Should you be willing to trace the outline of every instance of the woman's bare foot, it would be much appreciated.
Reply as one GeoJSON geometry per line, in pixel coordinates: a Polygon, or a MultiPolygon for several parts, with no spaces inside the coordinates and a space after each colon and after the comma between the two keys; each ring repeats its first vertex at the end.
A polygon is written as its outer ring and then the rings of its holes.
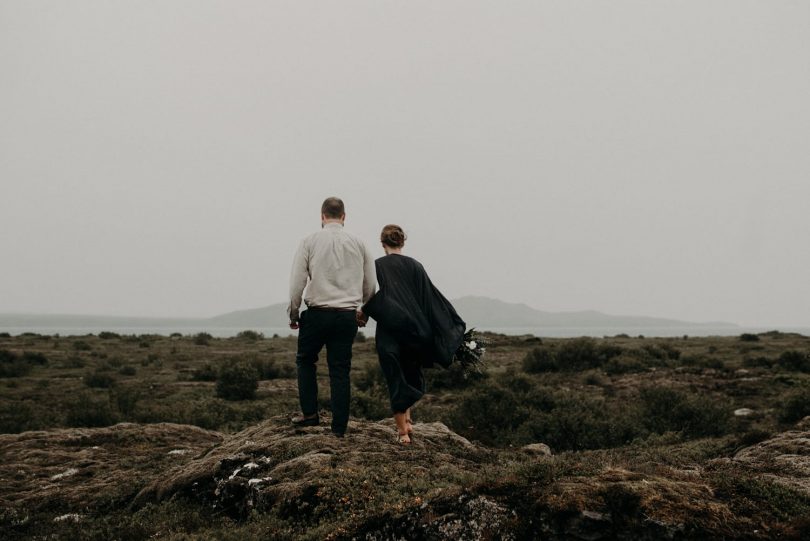
{"type": "Polygon", "coordinates": [[[411,416],[411,412],[410,408],[408,409],[407,409],[405,413],[406,419],[406,425],[409,436],[413,434],[413,422],[411,416]]]}
{"type": "Polygon", "coordinates": [[[409,445],[411,442],[409,430],[409,426],[407,422],[407,413],[394,413],[394,420],[396,425],[398,436],[398,443],[405,445],[409,445]]]}

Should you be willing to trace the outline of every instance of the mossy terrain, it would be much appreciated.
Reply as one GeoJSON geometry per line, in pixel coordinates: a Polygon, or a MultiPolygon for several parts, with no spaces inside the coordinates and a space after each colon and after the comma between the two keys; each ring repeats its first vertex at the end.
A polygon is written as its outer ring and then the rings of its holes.
{"type": "MultiPolygon", "coordinates": [[[[292,429],[286,419],[297,410],[293,337],[266,338],[248,331],[235,338],[217,339],[204,335],[0,336],[0,528],[8,538],[163,539],[444,539],[617,539],[800,539],[810,532],[810,423],[804,418],[810,414],[810,337],[776,332],[734,337],[555,339],[489,334],[486,371],[468,377],[455,369],[429,372],[429,393],[415,409],[416,434],[412,448],[397,446],[372,339],[358,338],[352,370],[353,394],[351,430],[343,441],[330,436],[327,428],[292,429]],[[548,444],[553,454],[537,451],[536,443],[548,444]]],[[[321,366],[323,418],[328,418],[328,378],[321,366]]]]}

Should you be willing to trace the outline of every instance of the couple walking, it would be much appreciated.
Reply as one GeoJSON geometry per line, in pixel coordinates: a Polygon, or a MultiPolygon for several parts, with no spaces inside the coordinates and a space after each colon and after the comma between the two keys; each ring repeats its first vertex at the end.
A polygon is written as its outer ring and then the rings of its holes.
{"type": "Polygon", "coordinates": [[[321,210],[322,229],[302,240],[294,259],[291,274],[289,316],[291,328],[299,330],[296,361],[301,415],[293,418],[291,423],[301,426],[319,425],[316,360],[325,345],[330,382],[332,418],[331,430],[338,437],[343,437],[348,424],[350,401],[350,372],[353,342],[359,327],[364,327],[370,316],[377,322],[376,349],[388,389],[399,443],[410,444],[413,431],[410,409],[426,392],[422,368],[438,364],[447,368],[463,340],[466,326],[447,299],[434,287],[421,263],[401,253],[407,236],[398,225],[385,225],[379,238],[386,255],[375,261],[363,241],[344,230],[345,208],[342,199],[331,197],[324,201],[321,210]],[[302,297],[307,309],[302,311],[302,297]]]}

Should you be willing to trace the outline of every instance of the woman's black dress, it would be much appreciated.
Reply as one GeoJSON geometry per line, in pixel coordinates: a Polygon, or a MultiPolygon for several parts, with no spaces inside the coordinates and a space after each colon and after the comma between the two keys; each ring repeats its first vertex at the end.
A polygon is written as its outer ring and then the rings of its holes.
{"type": "Polygon", "coordinates": [[[421,368],[438,364],[446,368],[451,364],[455,353],[461,344],[466,328],[465,322],[460,318],[451,304],[432,283],[422,265],[414,259],[400,254],[391,254],[376,260],[376,272],[380,289],[361,310],[377,321],[376,344],[380,364],[389,389],[392,411],[399,413],[405,411],[421,398],[425,391],[425,383],[421,368]]]}

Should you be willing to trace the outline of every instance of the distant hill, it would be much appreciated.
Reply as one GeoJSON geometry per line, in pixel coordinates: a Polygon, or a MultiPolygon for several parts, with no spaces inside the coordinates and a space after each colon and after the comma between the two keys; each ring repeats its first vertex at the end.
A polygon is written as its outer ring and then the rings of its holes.
{"type": "Polygon", "coordinates": [[[475,296],[467,296],[452,301],[456,309],[469,325],[484,328],[535,327],[591,327],[608,328],[625,327],[632,328],[649,327],[653,328],[672,327],[684,328],[697,327],[723,327],[736,328],[736,324],[724,322],[711,322],[701,323],[653,317],[613,315],[595,311],[551,312],[537,310],[525,304],[509,303],[491,298],[475,296]]]}
{"type": "MultiPolygon", "coordinates": [[[[723,322],[700,323],[653,317],[612,315],[594,311],[554,312],[541,311],[524,304],[506,302],[491,298],[475,296],[466,296],[452,301],[458,312],[470,327],[486,329],[533,328],[607,328],[614,329],[665,328],[694,329],[707,328],[737,328],[735,324],[723,322]]],[[[263,307],[235,311],[208,318],[164,318],[68,315],[0,314],[0,328],[29,328],[34,331],[38,328],[105,329],[156,329],[197,330],[229,328],[236,329],[264,329],[283,328],[287,326],[286,303],[279,303],[263,307]]]]}

